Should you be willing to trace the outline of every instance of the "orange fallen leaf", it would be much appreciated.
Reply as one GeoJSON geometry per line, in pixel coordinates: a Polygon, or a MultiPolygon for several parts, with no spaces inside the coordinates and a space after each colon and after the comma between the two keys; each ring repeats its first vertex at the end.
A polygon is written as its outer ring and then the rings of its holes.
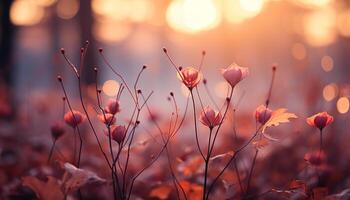
{"type": "Polygon", "coordinates": [[[66,172],[63,178],[62,183],[63,181],[64,190],[65,194],[75,191],[84,186],[88,184],[97,183],[105,183],[106,181],[105,179],[101,178],[96,174],[94,172],[82,169],[77,168],[73,165],[69,163],[65,163],[64,166],[66,172]]]}
{"type": "Polygon", "coordinates": [[[46,182],[38,179],[38,178],[31,176],[27,176],[22,178],[22,183],[23,185],[28,187],[33,190],[38,198],[38,199],[45,200],[60,200],[64,199],[64,195],[60,188],[60,185],[57,179],[51,176],[46,177],[49,179],[46,182]]]}
{"type": "Polygon", "coordinates": [[[305,192],[307,191],[307,187],[304,181],[300,180],[293,180],[289,185],[289,189],[294,190],[301,189],[305,192]]]}
{"type": "Polygon", "coordinates": [[[255,148],[260,149],[264,148],[265,147],[269,144],[269,141],[267,139],[263,138],[262,138],[260,139],[259,139],[255,141],[252,143],[255,147],[255,148]]]}
{"type": "Polygon", "coordinates": [[[203,170],[203,166],[202,166],[204,161],[203,160],[201,156],[194,156],[189,158],[184,162],[180,163],[178,166],[178,171],[183,173],[184,176],[191,176],[197,173],[199,173],[203,170]]]}
{"type": "Polygon", "coordinates": [[[203,187],[201,185],[195,184],[193,182],[193,184],[187,181],[180,181],[180,183],[179,183],[182,187],[185,193],[186,193],[187,199],[194,200],[200,200],[202,199],[203,187]]]}
{"type": "Polygon", "coordinates": [[[172,188],[170,186],[166,185],[162,185],[157,187],[153,189],[152,189],[149,195],[151,197],[161,199],[168,199],[169,196],[172,190],[172,188]]]}
{"type": "Polygon", "coordinates": [[[219,154],[210,158],[210,161],[219,161],[219,162],[224,159],[226,158],[230,158],[234,155],[234,151],[228,151],[228,152],[221,154],[219,154]]]}
{"type": "Polygon", "coordinates": [[[297,117],[294,113],[290,113],[286,112],[288,110],[284,108],[280,108],[272,112],[270,119],[263,125],[262,129],[262,133],[264,133],[266,128],[273,126],[277,126],[281,123],[285,123],[289,122],[290,118],[297,118],[297,117]]]}

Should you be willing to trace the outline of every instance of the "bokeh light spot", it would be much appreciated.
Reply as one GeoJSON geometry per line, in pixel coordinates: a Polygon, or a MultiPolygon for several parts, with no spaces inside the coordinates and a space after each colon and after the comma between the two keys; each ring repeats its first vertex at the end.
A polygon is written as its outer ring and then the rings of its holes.
{"type": "Polygon", "coordinates": [[[344,114],[348,112],[350,106],[349,99],[346,97],[342,97],[338,99],[337,104],[337,109],[339,113],[344,114]]]}
{"type": "Polygon", "coordinates": [[[106,95],[112,97],[117,95],[118,93],[119,86],[120,86],[118,82],[114,80],[107,80],[103,85],[102,90],[106,95]]]}
{"type": "Polygon", "coordinates": [[[337,96],[338,90],[337,85],[333,83],[326,85],[323,89],[323,96],[326,101],[331,101],[337,96]]]}
{"type": "Polygon", "coordinates": [[[321,60],[321,65],[324,71],[328,72],[332,71],[332,70],[334,66],[334,62],[332,58],[333,57],[328,56],[324,56],[321,60]]]}

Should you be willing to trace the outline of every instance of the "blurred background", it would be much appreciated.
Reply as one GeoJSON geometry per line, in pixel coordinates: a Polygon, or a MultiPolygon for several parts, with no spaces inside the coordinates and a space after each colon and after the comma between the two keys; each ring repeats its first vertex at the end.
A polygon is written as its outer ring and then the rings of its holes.
{"type": "Polygon", "coordinates": [[[242,66],[249,67],[251,71],[250,79],[239,86],[236,97],[244,92],[244,99],[250,103],[243,103],[241,107],[260,104],[265,97],[271,74],[271,64],[278,64],[277,83],[273,97],[277,99],[276,106],[284,106],[304,114],[310,103],[315,109],[331,109],[345,116],[349,109],[349,88],[350,60],[348,53],[350,49],[350,2],[342,0],[149,0],[2,0],[1,4],[0,54],[1,62],[1,88],[8,91],[1,99],[1,115],[11,118],[20,114],[16,111],[32,100],[45,99],[48,93],[55,93],[58,88],[55,78],[59,74],[69,81],[74,77],[58,51],[63,46],[75,64],[79,59],[79,50],[86,40],[90,40],[90,47],[86,61],[86,69],[84,73],[84,82],[89,83],[95,82],[91,67],[98,66],[102,71],[100,83],[105,96],[113,96],[119,83],[102,62],[97,49],[103,47],[112,65],[132,82],[143,64],[150,66],[141,87],[155,89],[155,97],[165,98],[169,91],[181,93],[181,88],[168,61],[162,52],[161,47],[167,47],[176,64],[183,66],[199,66],[202,49],[208,53],[204,61],[204,73],[215,97],[219,99],[225,97],[226,86],[221,77],[219,69],[235,62],[242,66]]]}
{"type": "MultiPolygon", "coordinates": [[[[299,119],[288,125],[284,125],[284,132],[305,134],[294,141],[305,144],[296,157],[299,162],[312,144],[317,150],[318,138],[312,134],[314,140],[309,144],[301,138],[308,135],[313,129],[305,129],[306,125],[305,118],[317,112],[326,111],[335,116],[335,121],[327,136],[333,138],[328,145],[338,146],[333,155],[350,151],[343,136],[349,139],[350,58],[350,2],[346,0],[0,0],[0,129],[1,145],[7,144],[7,148],[0,148],[0,166],[11,166],[17,162],[14,155],[20,155],[20,151],[15,148],[27,139],[36,141],[47,149],[51,144],[49,129],[53,120],[62,119],[62,91],[56,79],[57,75],[61,75],[74,107],[79,109],[77,82],[72,71],[67,65],[60,52],[60,48],[65,48],[66,53],[75,64],[79,63],[80,49],[87,39],[90,43],[83,72],[84,96],[95,103],[95,80],[93,70],[94,65],[99,68],[98,87],[102,88],[103,100],[115,96],[121,81],[109,70],[99,54],[98,49],[103,48],[106,56],[115,69],[123,75],[129,84],[132,84],[143,65],[148,66],[139,84],[145,94],[155,91],[150,100],[155,112],[164,113],[168,119],[172,108],[167,100],[170,91],[174,92],[182,113],[188,93],[177,78],[174,70],[162,50],[165,46],[177,65],[199,67],[202,50],[206,51],[203,67],[203,73],[208,82],[208,87],[217,104],[222,105],[227,92],[227,84],[221,76],[220,70],[234,62],[250,69],[250,76],[239,84],[235,91],[233,102],[236,106],[240,98],[237,114],[244,117],[238,124],[244,134],[248,135],[255,128],[253,113],[256,107],[265,101],[271,78],[271,65],[278,66],[270,104],[272,109],[283,107],[298,115],[299,119]],[[22,137],[12,138],[13,133],[17,133],[22,137]]],[[[122,98],[122,115],[129,116],[131,101],[129,96],[125,95],[122,98]]],[[[205,103],[214,106],[201,83],[199,89],[205,103]]],[[[339,171],[339,177],[347,173],[350,157],[343,160],[343,174],[339,171]]],[[[0,172],[0,181],[5,182],[4,174],[0,172]]],[[[344,179],[344,184],[338,187],[343,188],[349,183],[344,179]]],[[[335,166],[340,164],[333,160],[338,156],[332,158],[335,166]]],[[[290,140],[286,140],[287,146],[292,144],[290,140]]],[[[90,111],[94,113],[93,106],[89,106],[90,111]]]]}

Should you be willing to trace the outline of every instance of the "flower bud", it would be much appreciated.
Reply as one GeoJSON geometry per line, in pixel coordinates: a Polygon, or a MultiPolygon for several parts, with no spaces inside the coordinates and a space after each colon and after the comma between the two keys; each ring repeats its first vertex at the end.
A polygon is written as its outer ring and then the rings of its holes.
{"type": "Polygon", "coordinates": [[[119,103],[116,99],[109,99],[109,100],[106,107],[105,108],[106,112],[114,115],[115,114],[119,112],[120,112],[120,108],[119,103]]]}
{"type": "Polygon", "coordinates": [[[333,121],[333,117],[326,112],[320,112],[308,118],[307,119],[307,123],[312,126],[314,126],[320,129],[321,130],[325,127],[332,123],[333,121]]]}
{"type": "Polygon", "coordinates": [[[86,116],[80,112],[75,110],[71,111],[68,111],[64,116],[64,121],[69,125],[74,128],[80,124],[85,120],[86,116]]]}
{"type": "Polygon", "coordinates": [[[255,116],[256,120],[257,121],[262,124],[264,124],[270,119],[272,114],[272,110],[271,110],[267,108],[263,105],[258,106],[255,112],[255,116]]]}
{"type": "Polygon", "coordinates": [[[208,106],[204,108],[200,115],[199,120],[202,124],[210,128],[212,128],[220,124],[222,117],[220,113],[219,112],[215,112],[213,109],[208,106]]]}
{"type": "Polygon", "coordinates": [[[249,73],[248,68],[241,67],[234,63],[235,64],[232,64],[228,67],[227,68],[222,70],[222,74],[225,80],[233,87],[238,83],[249,75],[249,73]]]}

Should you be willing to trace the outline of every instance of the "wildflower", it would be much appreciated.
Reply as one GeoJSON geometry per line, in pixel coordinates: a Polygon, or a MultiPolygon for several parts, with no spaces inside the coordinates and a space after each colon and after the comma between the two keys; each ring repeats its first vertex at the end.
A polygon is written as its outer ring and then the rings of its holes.
{"type": "Polygon", "coordinates": [[[64,121],[69,125],[74,128],[80,124],[85,120],[86,116],[80,112],[75,110],[71,111],[68,111],[64,116],[64,121]]]}
{"type": "Polygon", "coordinates": [[[106,114],[100,114],[97,116],[100,121],[105,124],[108,125],[114,124],[116,120],[115,116],[109,113],[104,113],[106,114]]]}
{"type": "Polygon", "coordinates": [[[222,69],[222,74],[226,81],[233,87],[239,82],[249,75],[249,71],[248,68],[238,66],[239,65],[235,64],[236,63],[232,64],[228,67],[226,69],[222,69]]]}
{"type": "Polygon", "coordinates": [[[219,125],[221,121],[222,117],[220,113],[219,112],[215,112],[213,109],[208,106],[204,108],[200,115],[200,117],[199,119],[202,124],[210,128],[212,128],[219,125]]]}
{"type": "Polygon", "coordinates": [[[262,124],[264,124],[270,119],[272,114],[272,110],[271,110],[267,108],[263,105],[258,106],[255,112],[255,116],[256,120],[257,121],[262,124]]]}
{"type": "Polygon", "coordinates": [[[190,89],[191,89],[197,86],[199,82],[200,82],[202,78],[202,74],[196,69],[192,67],[187,67],[185,68],[180,70],[180,73],[178,75],[179,77],[186,86],[190,89]]]}
{"type": "Polygon", "coordinates": [[[56,122],[50,126],[52,127],[50,128],[52,137],[56,140],[61,137],[64,133],[65,131],[62,123],[60,122],[56,122]]]}
{"type": "Polygon", "coordinates": [[[119,112],[120,112],[120,108],[119,103],[116,99],[110,99],[108,102],[106,108],[105,106],[105,111],[108,113],[113,114],[113,115],[119,112]]]}
{"type": "Polygon", "coordinates": [[[121,143],[122,143],[124,139],[126,134],[126,130],[125,126],[119,125],[117,126],[112,126],[111,131],[111,136],[113,140],[120,144],[121,143]]]}
{"type": "Polygon", "coordinates": [[[322,113],[318,113],[308,118],[307,119],[307,123],[312,126],[314,126],[320,129],[321,130],[325,127],[332,123],[333,121],[333,117],[326,112],[320,112],[322,113]]]}

